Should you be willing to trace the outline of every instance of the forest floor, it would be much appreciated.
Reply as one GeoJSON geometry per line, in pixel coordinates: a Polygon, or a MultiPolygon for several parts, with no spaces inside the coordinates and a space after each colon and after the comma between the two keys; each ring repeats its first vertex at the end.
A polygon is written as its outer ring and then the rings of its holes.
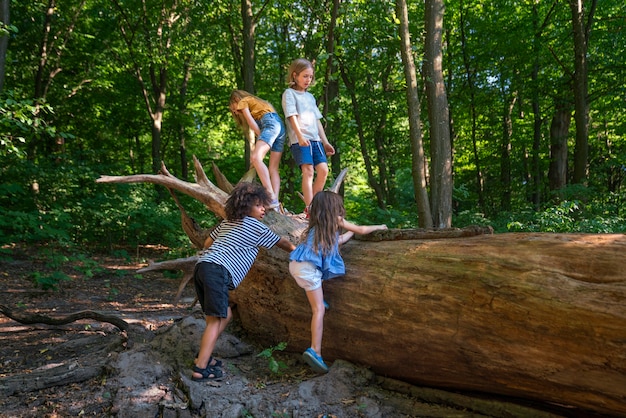
{"type": "Polygon", "coordinates": [[[503,417],[536,417],[577,416],[562,409],[536,408],[532,405],[417,387],[375,375],[367,369],[339,360],[334,362],[328,374],[318,375],[311,371],[299,355],[275,350],[268,356],[258,355],[271,347],[257,347],[234,320],[218,342],[215,353],[224,363],[224,377],[220,382],[199,383],[191,381],[191,367],[205,323],[197,305],[193,306],[194,294],[192,286],[188,284],[178,304],[173,303],[180,279],[159,272],[139,275],[136,270],[164,256],[164,250],[141,248],[131,256],[82,258],[53,256],[44,248],[13,247],[0,251],[0,287],[2,291],[0,306],[20,317],[37,314],[58,319],[86,309],[124,319],[130,327],[124,332],[110,323],[91,319],[82,319],[63,325],[23,324],[0,314],[0,416],[7,417],[117,416],[122,417],[503,417]],[[34,281],[64,276],[55,289],[43,290],[34,281]],[[281,366],[278,373],[272,372],[270,362],[281,366]]]}

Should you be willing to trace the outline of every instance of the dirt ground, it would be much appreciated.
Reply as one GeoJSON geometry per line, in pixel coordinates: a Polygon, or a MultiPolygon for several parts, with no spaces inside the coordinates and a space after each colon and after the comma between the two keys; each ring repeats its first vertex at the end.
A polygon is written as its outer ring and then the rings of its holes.
{"type": "Polygon", "coordinates": [[[296,355],[276,350],[269,357],[258,354],[270,347],[259,347],[248,339],[235,319],[219,340],[214,354],[224,361],[224,377],[221,382],[197,383],[190,380],[190,369],[205,323],[197,305],[193,306],[194,294],[191,286],[187,286],[178,305],[172,303],[181,278],[159,272],[140,275],[135,272],[150,261],[163,259],[164,250],[144,247],[124,257],[96,257],[85,259],[76,256],[60,257],[44,248],[13,247],[0,251],[0,304],[17,316],[38,314],[57,319],[86,309],[123,319],[130,325],[125,333],[109,322],[88,318],[62,325],[23,324],[0,314],[0,417],[65,417],[69,416],[166,417],[479,417],[535,417],[578,416],[563,409],[537,408],[501,400],[487,399],[414,386],[376,376],[368,370],[340,360],[334,362],[328,375],[317,375],[296,355]],[[35,278],[41,281],[59,271],[65,274],[55,289],[45,290],[35,286],[35,278]],[[271,361],[278,361],[280,374],[272,372],[271,361]]]}

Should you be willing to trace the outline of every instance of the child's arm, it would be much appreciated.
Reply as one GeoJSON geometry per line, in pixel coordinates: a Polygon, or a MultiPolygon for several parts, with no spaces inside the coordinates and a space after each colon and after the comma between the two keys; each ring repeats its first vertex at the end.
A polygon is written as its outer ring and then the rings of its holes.
{"type": "Polygon", "coordinates": [[[318,126],[318,130],[319,136],[322,141],[325,151],[327,155],[334,155],[335,151],[334,147],[330,144],[326,136],[325,131],[321,122],[318,118],[317,122],[318,126]]]}
{"type": "Polygon", "coordinates": [[[310,144],[310,142],[304,137],[300,128],[299,122],[298,115],[294,115],[287,118],[287,119],[291,126],[298,140],[299,145],[303,147],[311,145],[310,144]]]}
{"type": "Polygon", "coordinates": [[[289,252],[293,251],[295,249],[295,245],[288,240],[287,238],[281,237],[279,241],[276,245],[283,250],[289,252]]]}
{"type": "Polygon", "coordinates": [[[246,121],[248,125],[254,132],[257,137],[260,136],[260,129],[258,125],[252,116],[250,111],[248,107],[247,107],[240,110],[243,114],[246,121]]]}
{"type": "Polygon", "coordinates": [[[345,230],[349,231],[341,235],[340,234],[339,243],[340,245],[346,242],[356,234],[364,235],[379,230],[386,230],[387,226],[383,224],[381,225],[371,225],[365,226],[357,225],[342,218],[341,225],[345,230]]]}

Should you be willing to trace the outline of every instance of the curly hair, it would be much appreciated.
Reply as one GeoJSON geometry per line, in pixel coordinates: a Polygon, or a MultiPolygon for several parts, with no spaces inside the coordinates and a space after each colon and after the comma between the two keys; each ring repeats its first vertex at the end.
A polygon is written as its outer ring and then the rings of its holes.
{"type": "Polygon", "coordinates": [[[313,199],[309,208],[309,225],[304,235],[306,238],[312,229],[314,234],[313,243],[313,250],[320,251],[325,255],[329,254],[333,247],[341,228],[339,219],[345,216],[345,210],[341,196],[331,191],[321,191],[316,194],[313,199]]]}
{"type": "Polygon", "coordinates": [[[248,182],[242,182],[237,184],[226,201],[225,210],[227,220],[237,220],[249,215],[253,206],[259,203],[266,206],[270,204],[271,200],[271,197],[265,188],[261,184],[248,182]]]}

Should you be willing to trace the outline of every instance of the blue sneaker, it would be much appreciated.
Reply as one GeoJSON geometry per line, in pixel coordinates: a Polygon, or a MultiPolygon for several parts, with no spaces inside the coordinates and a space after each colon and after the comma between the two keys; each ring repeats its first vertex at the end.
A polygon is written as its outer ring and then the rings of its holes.
{"type": "Polygon", "coordinates": [[[303,354],[303,358],[308,365],[317,373],[327,373],[329,369],[323,360],[322,357],[317,354],[312,348],[308,348],[303,354]]]}
{"type": "Polygon", "coordinates": [[[329,310],[330,309],[330,305],[328,304],[326,300],[323,300],[323,304],[325,308],[325,310],[329,310]]]}

